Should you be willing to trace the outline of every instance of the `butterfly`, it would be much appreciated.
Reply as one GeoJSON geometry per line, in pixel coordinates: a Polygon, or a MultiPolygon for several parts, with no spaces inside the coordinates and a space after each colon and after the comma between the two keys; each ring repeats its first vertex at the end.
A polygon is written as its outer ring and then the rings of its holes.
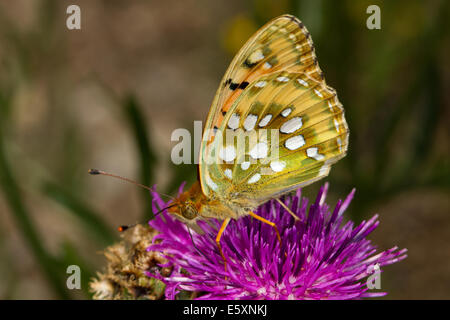
{"type": "Polygon", "coordinates": [[[279,232],[273,223],[255,214],[255,208],[271,199],[275,199],[300,187],[308,185],[328,175],[331,165],[346,155],[349,133],[342,104],[338,100],[335,90],[327,85],[317,60],[310,34],[300,20],[290,15],[283,15],[270,21],[256,32],[245,44],[233,59],[220,84],[207,117],[200,150],[198,170],[200,179],[188,190],[178,196],[168,211],[190,225],[198,219],[207,218],[223,219],[223,223],[216,237],[216,243],[226,266],[226,260],[220,244],[221,237],[230,220],[249,215],[274,227],[280,240],[279,232]],[[247,137],[247,143],[238,143],[241,137],[247,137]],[[259,134],[264,131],[276,135],[259,134]],[[223,139],[229,135],[234,139],[223,139]]]}
{"type": "MultiPolygon", "coordinates": [[[[345,156],[348,148],[349,131],[344,115],[344,110],[334,89],[327,85],[317,60],[311,36],[301,21],[292,15],[283,15],[272,20],[262,27],[247,41],[234,58],[225,74],[217,91],[208,114],[200,148],[198,171],[199,179],[186,191],[178,195],[166,209],[177,218],[196,229],[196,220],[201,219],[215,218],[223,221],[215,239],[226,270],[226,260],[220,242],[223,233],[230,221],[248,215],[273,227],[280,242],[280,234],[275,224],[253,213],[257,207],[271,199],[276,199],[296,219],[295,215],[278,197],[310,184],[328,175],[332,164],[345,156]]],[[[103,174],[129,181],[131,180],[93,169],[90,174],[103,174]]]]}

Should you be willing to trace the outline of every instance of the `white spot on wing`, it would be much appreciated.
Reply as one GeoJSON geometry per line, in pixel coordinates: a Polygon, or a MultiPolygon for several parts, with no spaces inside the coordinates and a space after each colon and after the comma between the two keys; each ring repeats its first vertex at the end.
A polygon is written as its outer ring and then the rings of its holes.
{"type": "Polygon", "coordinates": [[[308,148],[306,151],[307,156],[314,159],[319,161],[324,159],[325,158],[324,155],[318,153],[318,148],[316,147],[310,147],[312,148],[308,148]]]}
{"type": "Polygon", "coordinates": [[[255,63],[260,61],[265,58],[261,50],[258,50],[254,52],[249,56],[249,62],[251,63],[255,63]]]}
{"type": "Polygon", "coordinates": [[[330,165],[326,164],[324,164],[319,171],[319,176],[322,176],[328,174],[328,173],[330,169],[330,165]]]}
{"type": "Polygon", "coordinates": [[[308,83],[302,79],[298,78],[297,80],[299,84],[303,85],[304,87],[308,87],[308,83]]]}
{"type": "Polygon", "coordinates": [[[280,82],[288,82],[289,80],[290,79],[284,76],[281,76],[275,79],[280,82]]]}
{"type": "Polygon", "coordinates": [[[233,130],[238,128],[239,127],[240,117],[238,114],[234,113],[233,113],[230,118],[228,122],[228,127],[233,130]]]}
{"type": "Polygon", "coordinates": [[[321,92],[319,90],[315,89],[314,90],[315,93],[318,97],[323,98],[323,96],[321,92]]]}
{"type": "Polygon", "coordinates": [[[258,115],[250,114],[246,117],[246,118],[244,122],[244,128],[248,131],[252,130],[255,126],[258,117],[256,116],[258,115]]]}
{"type": "Polygon", "coordinates": [[[334,112],[333,107],[331,101],[328,101],[328,106],[331,112],[334,112]]]}
{"type": "Polygon", "coordinates": [[[241,169],[245,171],[246,170],[250,167],[250,162],[246,161],[244,162],[242,162],[241,165],[241,169]]]}
{"type": "Polygon", "coordinates": [[[272,161],[270,164],[271,169],[275,172],[279,172],[283,170],[285,168],[286,164],[284,161],[272,161]]]}
{"type": "Polygon", "coordinates": [[[267,125],[270,121],[272,117],[272,114],[267,114],[259,123],[259,127],[263,127],[267,125]]]}
{"type": "Polygon", "coordinates": [[[267,157],[268,153],[268,147],[266,143],[264,142],[262,142],[257,144],[250,150],[249,154],[252,158],[257,159],[259,159],[267,157]]]}
{"type": "Polygon", "coordinates": [[[265,85],[266,87],[267,82],[265,81],[259,81],[253,86],[260,88],[264,87],[265,85]]]}
{"type": "Polygon", "coordinates": [[[225,176],[229,178],[230,179],[232,179],[232,170],[228,168],[224,170],[224,172],[225,176]]]}
{"type": "Polygon", "coordinates": [[[217,191],[218,187],[216,183],[212,181],[212,180],[209,175],[206,175],[206,179],[205,177],[206,183],[212,190],[217,191]]]}
{"type": "Polygon", "coordinates": [[[284,123],[283,124],[280,129],[281,132],[287,134],[292,133],[296,131],[302,127],[302,118],[300,117],[295,117],[289,120],[284,123]]]}
{"type": "Polygon", "coordinates": [[[285,141],[285,147],[290,150],[295,150],[305,145],[305,141],[302,135],[298,135],[290,138],[285,141]]]}
{"type": "Polygon", "coordinates": [[[268,69],[272,68],[272,65],[270,63],[266,62],[263,64],[264,69],[268,69]]]}
{"type": "Polygon", "coordinates": [[[261,176],[259,173],[257,173],[251,177],[248,181],[248,184],[251,184],[256,182],[260,180],[261,176]]]}
{"type": "Polygon", "coordinates": [[[342,152],[342,142],[339,136],[337,139],[337,143],[339,147],[339,151],[342,152]]]}
{"type": "Polygon", "coordinates": [[[230,145],[220,149],[219,156],[221,159],[227,162],[233,161],[236,157],[236,151],[235,147],[230,145]]]}
{"type": "Polygon", "coordinates": [[[337,120],[336,119],[332,119],[334,120],[334,124],[337,132],[339,133],[340,132],[339,128],[339,124],[337,120]]]}
{"type": "Polygon", "coordinates": [[[288,108],[284,109],[281,113],[282,116],[285,117],[286,117],[292,112],[292,108],[288,108]]]}

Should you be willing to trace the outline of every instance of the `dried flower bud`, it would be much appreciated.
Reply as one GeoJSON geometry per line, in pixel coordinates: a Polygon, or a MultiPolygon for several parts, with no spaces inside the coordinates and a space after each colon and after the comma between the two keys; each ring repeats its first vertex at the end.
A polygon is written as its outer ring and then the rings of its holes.
{"type": "Polygon", "coordinates": [[[165,276],[169,276],[172,272],[172,268],[162,267],[158,266],[168,262],[158,252],[148,251],[147,250],[157,232],[148,226],[140,225],[136,225],[122,234],[123,240],[105,249],[104,254],[107,259],[107,266],[103,273],[97,273],[97,278],[93,279],[90,284],[90,289],[93,294],[93,299],[147,299],[154,300],[164,298],[164,292],[165,286],[161,281],[147,276],[145,272],[154,273],[158,273],[165,276]]]}

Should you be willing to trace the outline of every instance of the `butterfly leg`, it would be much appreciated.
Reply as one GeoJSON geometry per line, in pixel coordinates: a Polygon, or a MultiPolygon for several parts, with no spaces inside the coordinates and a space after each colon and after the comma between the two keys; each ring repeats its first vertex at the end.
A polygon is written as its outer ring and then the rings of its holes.
{"type": "Polygon", "coordinates": [[[281,239],[280,234],[275,224],[275,223],[269,221],[257,215],[251,211],[249,211],[249,215],[256,219],[261,221],[271,226],[275,229],[277,237],[277,238],[281,246],[281,239]]]}
{"type": "Polygon", "coordinates": [[[292,212],[292,210],[287,207],[286,204],[284,204],[279,198],[275,199],[279,202],[281,206],[291,214],[295,220],[300,220],[300,218],[292,212]]]}
{"type": "Polygon", "coordinates": [[[220,240],[224,231],[226,228],[230,220],[230,218],[226,218],[223,222],[221,227],[216,237],[216,243],[219,249],[219,251],[223,259],[224,263],[224,269],[226,272],[227,268],[227,262],[222,250],[222,248],[220,244],[220,240]]]}

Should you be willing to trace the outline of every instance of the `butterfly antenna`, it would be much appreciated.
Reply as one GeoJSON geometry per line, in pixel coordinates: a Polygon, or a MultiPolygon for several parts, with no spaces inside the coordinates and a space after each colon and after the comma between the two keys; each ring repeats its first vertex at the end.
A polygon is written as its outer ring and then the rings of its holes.
{"type": "MultiPolygon", "coordinates": [[[[94,175],[102,175],[111,177],[119,179],[133,184],[148,190],[152,192],[154,192],[155,191],[151,188],[145,185],[139,183],[133,180],[117,175],[111,173],[96,169],[89,169],[88,172],[89,174],[94,175]]],[[[172,196],[157,192],[161,195],[174,199],[172,196]]]]}
{"type": "Polygon", "coordinates": [[[136,226],[137,224],[136,222],[135,224],[129,225],[124,225],[120,226],[117,228],[119,232],[123,232],[131,228],[136,226]]]}
{"type": "Polygon", "coordinates": [[[161,209],[155,214],[154,213],[154,217],[155,217],[164,211],[168,209],[179,205],[176,203],[171,205],[170,205],[161,209]]]}
{"type": "MultiPolygon", "coordinates": [[[[117,228],[119,232],[123,232],[131,228],[136,226],[138,224],[136,223],[135,223],[131,225],[122,225],[117,228]]],[[[172,205],[165,207],[159,210],[154,216],[155,217],[164,211],[172,207],[174,207],[178,205],[179,204],[172,204],[172,205]]]]}
{"type": "MultiPolygon", "coordinates": [[[[122,180],[133,184],[148,190],[152,192],[154,191],[153,189],[145,185],[139,183],[133,180],[117,175],[111,173],[96,169],[90,169],[89,168],[88,173],[92,175],[103,175],[108,176],[122,180]]],[[[123,232],[137,225],[137,223],[130,225],[122,225],[117,228],[119,232],[123,232]]],[[[155,217],[159,214],[165,210],[175,206],[178,204],[173,204],[160,210],[155,214],[154,215],[155,217]]],[[[174,197],[160,193],[159,194],[172,198],[170,199],[175,199],[174,197]]]]}

